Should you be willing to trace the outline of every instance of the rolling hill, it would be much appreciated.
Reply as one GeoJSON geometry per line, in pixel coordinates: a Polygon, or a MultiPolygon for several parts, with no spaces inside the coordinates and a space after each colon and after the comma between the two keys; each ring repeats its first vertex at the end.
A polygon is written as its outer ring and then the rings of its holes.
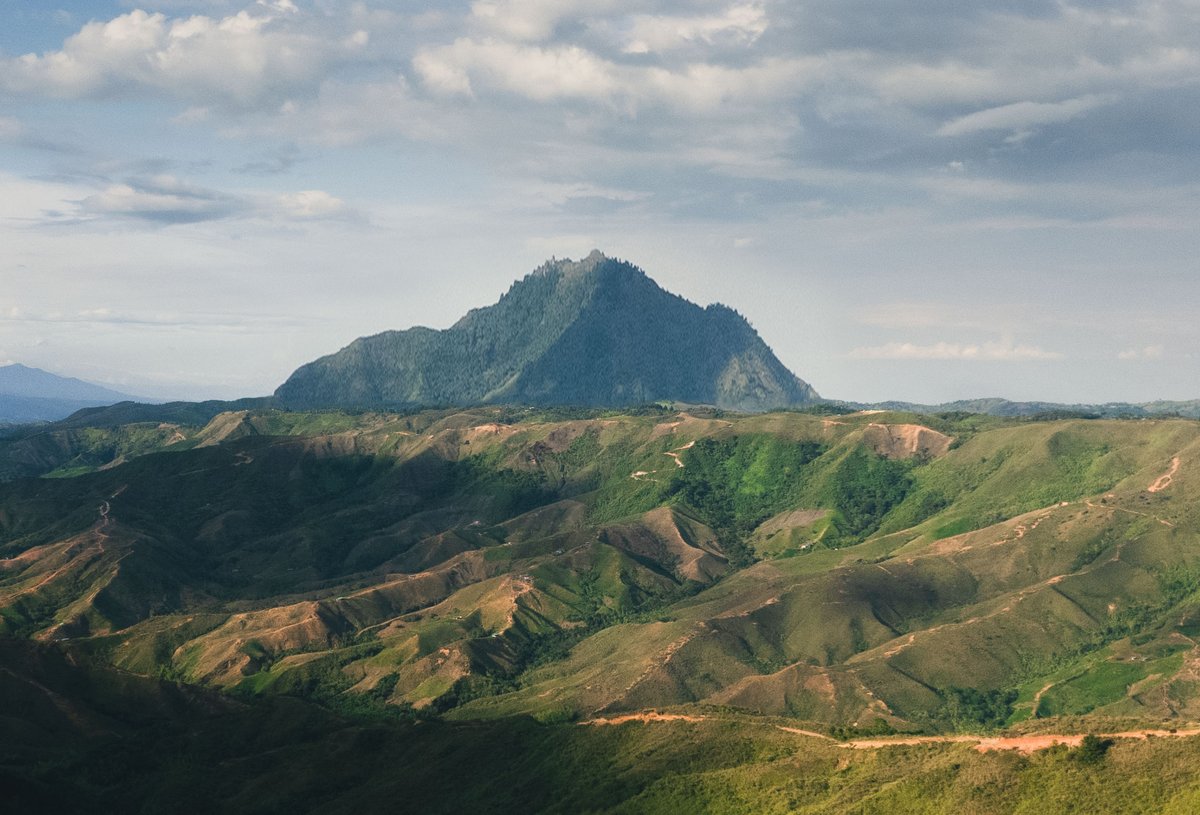
{"type": "Polygon", "coordinates": [[[817,399],[814,389],[786,369],[742,316],[721,304],[702,308],[663,290],[635,266],[594,252],[582,261],[551,261],[513,285],[497,304],[472,311],[444,332],[420,327],[360,338],[342,350],[301,367],[275,392],[281,406],[297,410],[332,408],[388,408],[498,403],[621,407],[664,399],[751,412],[800,405],[817,399]]]}
{"type": "MultiPolygon", "coordinates": [[[[113,713],[145,694],[149,715],[184,729],[153,725],[155,742],[197,755],[173,734],[196,726],[215,739],[291,708],[311,729],[287,755],[304,765],[330,749],[355,762],[360,737],[398,757],[418,743],[467,760],[467,742],[519,754],[517,761],[593,767],[597,810],[670,811],[669,799],[704,808],[697,783],[738,812],[803,800],[815,811],[858,811],[830,785],[834,766],[852,766],[856,784],[880,782],[879,807],[897,806],[899,788],[923,800],[902,811],[950,811],[970,793],[939,776],[951,762],[993,775],[1004,790],[995,801],[1047,802],[1052,779],[1100,778],[1064,753],[1017,761],[985,759],[958,740],[997,732],[1068,733],[1187,728],[1200,717],[1200,481],[1200,424],[1189,420],[1060,420],[875,412],[730,414],[710,409],[575,410],[485,406],[406,413],[294,413],[262,408],[225,412],[206,422],[61,429],[0,443],[0,463],[26,462],[0,489],[0,637],[34,681],[82,707],[65,719],[44,704],[5,726],[44,716],[74,747],[73,760],[45,745],[16,752],[8,765],[32,795],[51,794],[60,769],[101,748],[144,761],[141,725],[115,727],[113,713]],[[945,739],[903,749],[907,782],[866,760],[838,758],[851,746],[893,732],[945,739]],[[630,776],[618,753],[635,745],[659,770],[630,776]],[[658,810],[629,803],[640,795],[658,796],[658,810]],[[797,750],[815,758],[808,770],[792,764],[797,750]],[[806,778],[803,795],[780,777],[806,778]],[[573,758],[536,746],[548,739],[573,758]],[[87,696],[114,683],[117,696],[87,696]]],[[[477,774],[440,798],[424,770],[400,773],[438,810],[483,794],[498,802],[515,800],[477,774]]],[[[250,747],[221,793],[240,802],[281,770],[250,747]]],[[[1157,747],[1114,746],[1114,762],[1183,761],[1196,741],[1163,739],[1157,747]]],[[[198,768],[138,779],[144,787],[212,781],[198,768]]],[[[1108,811],[1162,811],[1171,801],[1139,786],[1136,801],[1108,811]]],[[[265,753],[282,756],[283,728],[257,742],[265,753]]],[[[1200,777],[1181,771],[1179,809],[1200,777]]],[[[386,783],[359,780],[365,790],[386,797],[386,783]]],[[[350,782],[341,771],[331,783],[343,797],[350,782]]],[[[299,780],[282,784],[278,796],[298,794],[299,780]]],[[[976,800],[977,812],[1011,811],[976,800]]]]}

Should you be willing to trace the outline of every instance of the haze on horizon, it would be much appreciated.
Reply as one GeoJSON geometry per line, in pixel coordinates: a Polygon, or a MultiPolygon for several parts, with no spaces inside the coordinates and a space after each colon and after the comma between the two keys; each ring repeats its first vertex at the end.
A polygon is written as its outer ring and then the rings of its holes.
{"type": "Polygon", "coordinates": [[[1200,274],[1200,11],[1188,0],[869,3],[864,0],[789,2],[490,0],[445,3],[302,0],[85,1],[5,4],[0,39],[0,364],[15,361],[151,397],[226,398],[269,393],[300,364],[343,347],[355,337],[419,324],[445,328],[470,308],[486,305],[550,256],[582,257],[594,248],[637,264],[665,288],[701,304],[724,302],[747,316],[784,363],[828,398],[933,402],[987,396],[1069,402],[1200,398],[1200,274]]]}

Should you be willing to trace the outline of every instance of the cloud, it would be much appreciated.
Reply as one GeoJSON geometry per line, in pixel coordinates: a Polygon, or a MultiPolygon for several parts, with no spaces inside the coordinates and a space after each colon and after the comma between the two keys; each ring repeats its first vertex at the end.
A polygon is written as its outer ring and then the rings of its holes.
{"type": "Polygon", "coordinates": [[[1028,345],[1016,345],[1008,341],[968,344],[941,342],[925,345],[903,342],[893,342],[878,346],[855,348],[847,354],[850,358],[878,360],[955,360],[978,361],[1010,361],[1055,360],[1063,358],[1063,354],[1028,345]]]}
{"type": "Polygon", "coordinates": [[[304,220],[338,217],[349,213],[349,209],[343,200],[321,190],[306,190],[282,195],[277,199],[280,211],[289,218],[304,220]]]}
{"type": "Polygon", "coordinates": [[[135,178],[124,182],[110,184],[99,192],[78,201],[78,212],[85,217],[112,217],[148,221],[165,224],[193,223],[227,218],[243,214],[251,209],[249,202],[240,197],[187,184],[170,175],[159,175],[147,178],[135,178]]]}
{"type": "Polygon", "coordinates": [[[618,9],[625,4],[617,0],[477,0],[472,3],[469,22],[474,26],[508,39],[520,41],[540,41],[550,38],[561,20],[586,16],[600,16],[618,9]]]}
{"type": "Polygon", "coordinates": [[[513,93],[535,102],[574,100],[595,103],[632,112],[642,105],[659,105],[700,113],[721,111],[727,115],[731,107],[784,98],[814,80],[824,67],[823,59],[763,60],[741,68],[695,61],[675,68],[618,64],[577,45],[534,46],[491,39],[460,38],[450,45],[420,50],[412,64],[426,87],[440,94],[478,96],[485,90],[513,93]]]}
{"type": "Polygon", "coordinates": [[[0,87],[11,92],[69,98],[102,97],[150,90],[185,100],[195,100],[209,106],[214,100],[241,108],[310,84],[321,77],[330,64],[361,46],[362,42],[345,42],[292,27],[285,18],[295,17],[296,9],[290,2],[265,4],[266,14],[243,11],[220,19],[200,15],[170,20],[165,14],[135,10],[105,22],[91,21],[64,42],[62,49],[38,55],[33,53],[0,61],[0,87]]]}
{"type": "Polygon", "coordinates": [[[1043,103],[1027,101],[1019,102],[979,111],[956,118],[942,125],[937,131],[937,135],[950,137],[966,135],[989,130],[1004,130],[1023,131],[1036,126],[1066,122],[1115,99],[1110,95],[1098,95],[1094,94],[1052,103],[1043,103]]]}
{"type": "MultiPolygon", "coordinates": [[[[99,179],[93,192],[79,186],[49,182],[12,182],[0,177],[0,189],[26,200],[25,207],[36,206],[42,217],[27,219],[35,224],[57,227],[90,223],[120,222],[158,227],[237,219],[246,219],[270,223],[307,222],[325,219],[355,219],[361,216],[343,200],[326,191],[317,189],[271,194],[255,191],[223,191],[193,184],[168,173],[134,176],[119,180],[99,179]]],[[[6,214],[0,209],[0,219],[6,214]]]]}
{"type": "Polygon", "coordinates": [[[615,202],[631,203],[644,200],[650,197],[648,193],[641,191],[600,186],[583,182],[572,183],[541,183],[532,186],[524,192],[528,197],[556,205],[561,205],[577,199],[602,199],[615,202]]]}
{"type": "Polygon", "coordinates": [[[767,16],[762,4],[741,4],[731,6],[722,13],[713,15],[684,17],[676,16],[633,15],[624,36],[625,43],[623,49],[626,53],[639,54],[668,51],[687,45],[721,45],[748,46],[754,44],[768,28],[767,16]]]}
{"type": "Polygon", "coordinates": [[[440,93],[474,95],[472,77],[497,89],[516,93],[540,102],[572,98],[600,101],[611,98],[619,88],[615,66],[578,46],[543,47],[528,46],[492,39],[479,41],[462,37],[451,45],[422,51],[414,58],[414,67],[428,87],[440,93]]]}
{"type": "Polygon", "coordinates": [[[1139,348],[1123,350],[1117,354],[1117,358],[1121,360],[1156,359],[1162,359],[1165,355],[1165,346],[1158,344],[1139,348]]]}

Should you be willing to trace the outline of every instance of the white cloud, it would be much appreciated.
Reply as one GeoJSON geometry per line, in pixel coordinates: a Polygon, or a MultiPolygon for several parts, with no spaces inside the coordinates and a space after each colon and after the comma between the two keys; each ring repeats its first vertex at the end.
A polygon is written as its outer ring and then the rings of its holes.
{"type": "Polygon", "coordinates": [[[296,9],[287,2],[270,4],[274,12],[260,16],[244,11],[221,19],[199,15],[176,19],[138,9],[105,22],[92,21],[64,42],[62,49],[40,55],[31,54],[0,61],[0,86],[10,91],[73,98],[110,95],[147,89],[208,104],[217,99],[241,107],[298,85],[314,82],[334,59],[357,48],[361,43],[344,43],[289,27],[278,12],[291,18],[296,9]]]}
{"type": "Polygon", "coordinates": [[[193,224],[231,219],[253,220],[262,223],[306,222],[324,219],[354,219],[359,216],[345,201],[323,190],[303,190],[274,195],[252,190],[224,191],[196,185],[167,173],[101,182],[91,189],[75,184],[17,179],[0,174],[0,205],[0,221],[22,222],[26,225],[103,224],[119,223],[160,226],[179,224],[193,224]]]}
{"type": "Polygon", "coordinates": [[[86,217],[111,217],[128,218],[165,223],[186,223],[224,218],[244,212],[248,207],[247,201],[235,196],[190,185],[170,175],[160,175],[149,178],[131,180],[127,182],[110,184],[100,191],[77,202],[79,212],[86,217]]]}
{"type": "Polygon", "coordinates": [[[1063,358],[1063,354],[1028,345],[1016,345],[1009,341],[968,344],[941,342],[926,345],[903,342],[893,342],[878,346],[854,348],[846,356],[857,359],[888,360],[964,360],[971,361],[1054,360],[1063,358]]]}
{"type": "Polygon", "coordinates": [[[281,211],[289,217],[303,220],[333,217],[346,214],[348,210],[346,203],[341,199],[321,190],[306,190],[279,196],[278,201],[281,211]]]}
{"type": "Polygon", "coordinates": [[[1121,351],[1117,354],[1117,358],[1121,360],[1154,359],[1161,359],[1165,354],[1165,347],[1159,344],[1146,346],[1141,348],[1129,349],[1121,351]]]}
{"type": "Polygon", "coordinates": [[[1114,100],[1114,96],[1093,94],[1057,102],[1042,102],[1022,101],[971,113],[946,122],[936,131],[939,136],[959,136],[990,130],[1010,130],[1021,132],[1036,126],[1066,122],[1091,110],[1114,100]]]}
{"type": "Polygon", "coordinates": [[[754,44],[768,28],[768,19],[761,4],[739,4],[731,6],[721,14],[685,17],[673,16],[635,15],[630,21],[623,50],[627,53],[665,52],[684,45],[697,44],[703,45],[728,44],[746,46],[754,44]]]}
{"type": "Polygon", "coordinates": [[[414,66],[428,87],[439,92],[471,94],[473,90],[472,75],[500,90],[516,93],[541,102],[567,98],[601,100],[611,98],[619,88],[616,66],[577,46],[540,47],[520,45],[493,39],[477,40],[461,38],[451,45],[422,51],[414,58],[414,66]]]}
{"type": "Polygon", "coordinates": [[[578,100],[614,106],[633,112],[642,104],[662,105],[699,113],[725,109],[726,105],[746,105],[784,97],[811,83],[825,71],[826,63],[820,58],[788,60],[768,59],[741,68],[697,62],[673,69],[656,66],[619,65],[577,45],[530,46],[493,39],[477,40],[462,37],[450,45],[420,51],[414,59],[414,66],[426,87],[438,93],[479,96],[484,88],[517,94],[536,102],[578,100]]]}

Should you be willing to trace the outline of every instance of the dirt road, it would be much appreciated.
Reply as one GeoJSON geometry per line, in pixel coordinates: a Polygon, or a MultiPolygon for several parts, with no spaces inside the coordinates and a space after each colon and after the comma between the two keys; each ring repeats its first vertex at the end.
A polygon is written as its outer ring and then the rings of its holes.
{"type": "MultiPolygon", "coordinates": [[[[972,744],[978,752],[1013,750],[1027,754],[1059,745],[1078,747],[1086,734],[1037,734],[1006,736],[988,736],[964,734],[920,736],[894,736],[838,741],[827,735],[815,731],[780,725],[767,725],[784,732],[831,742],[844,749],[865,750],[931,744],[972,744]]],[[[705,714],[676,714],[648,711],[586,720],[579,724],[591,726],[616,725],[629,722],[650,723],[679,721],[697,723],[719,719],[705,714]]],[[[1100,738],[1109,739],[1186,738],[1200,736],[1200,727],[1169,730],[1157,729],[1132,730],[1097,734],[1100,738]]]]}

